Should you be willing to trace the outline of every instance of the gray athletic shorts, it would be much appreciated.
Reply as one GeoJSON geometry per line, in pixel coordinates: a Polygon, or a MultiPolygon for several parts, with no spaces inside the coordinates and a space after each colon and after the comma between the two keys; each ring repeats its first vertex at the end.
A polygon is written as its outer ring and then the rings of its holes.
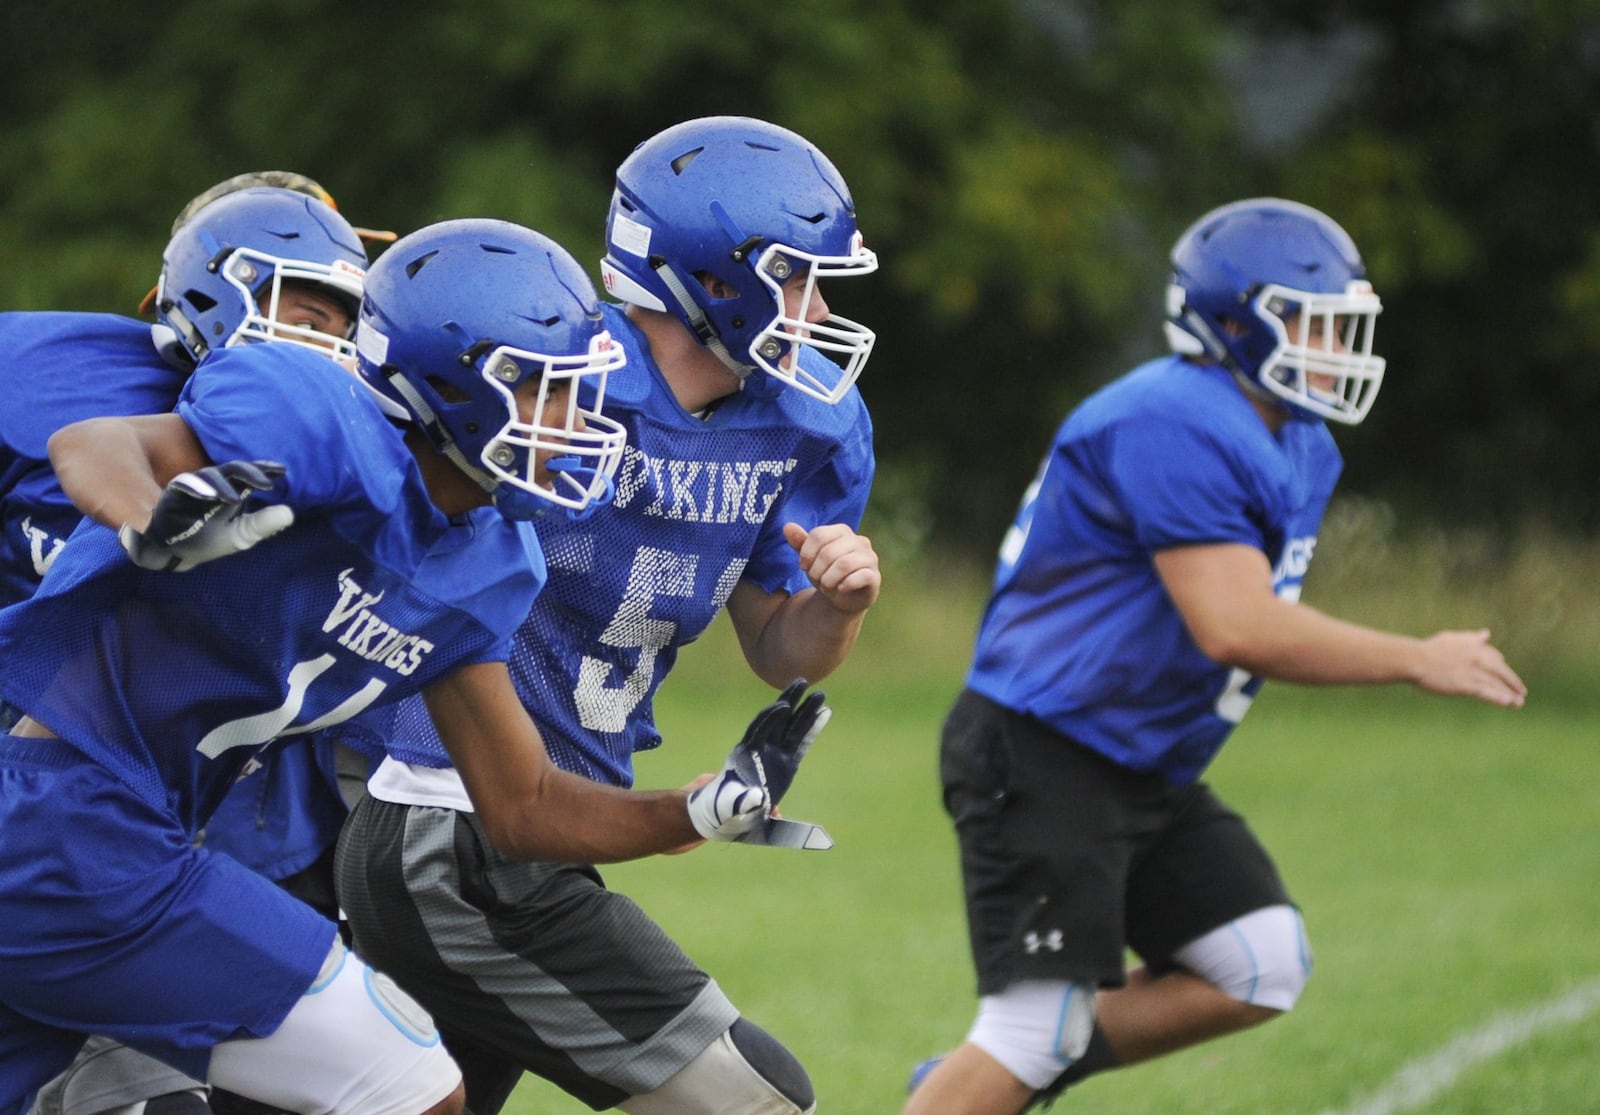
{"type": "Polygon", "coordinates": [[[1017,979],[1084,980],[1115,987],[1124,983],[1125,948],[1131,948],[1156,972],[1170,967],[1170,957],[1179,947],[1249,912],[1291,901],[1270,857],[1243,821],[1202,783],[1174,787],[1158,774],[1131,771],[1064,737],[1032,718],[1009,710],[969,690],[961,694],[944,723],[941,764],[945,806],[958,832],[971,943],[981,995],[996,994],[1017,979]]]}
{"type": "Polygon", "coordinates": [[[353,810],[340,837],[335,869],[338,894],[360,953],[430,1010],[446,1036],[507,1059],[557,1084],[598,1111],[655,1089],[689,1063],[733,1024],[740,1014],[716,984],[631,899],[607,890],[597,870],[588,865],[512,862],[491,848],[475,815],[445,808],[397,805],[368,797],[353,810]]]}
{"type": "Polygon", "coordinates": [[[90,1037],[70,1067],[39,1091],[32,1115],[92,1115],[112,1108],[131,1105],[169,1093],[205,1088],[203,1084],[148,1056],[102,1037],[90,1037]]]}

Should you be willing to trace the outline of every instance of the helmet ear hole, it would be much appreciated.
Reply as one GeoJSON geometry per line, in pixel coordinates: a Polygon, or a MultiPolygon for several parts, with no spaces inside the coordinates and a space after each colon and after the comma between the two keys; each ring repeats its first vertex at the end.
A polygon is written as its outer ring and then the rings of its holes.
{"type": "Polygon", "coordinates": [[[460,388],[442,377],[435,375],[429,375],[424,379],[442,401],[448,404],[459,404],[469,402],[471,397],[460,388]]]}

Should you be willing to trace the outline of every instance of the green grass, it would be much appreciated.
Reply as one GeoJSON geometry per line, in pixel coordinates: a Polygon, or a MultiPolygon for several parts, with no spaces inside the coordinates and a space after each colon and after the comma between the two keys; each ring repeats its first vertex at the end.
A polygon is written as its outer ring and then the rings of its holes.
{"type": "MultiPolygon", "coordinates": [[[[1600,658],[1590,609],[1543,610],[1538,633],[1519,629],[1517,595],[1542,577],[1518,572],[1534,558],[1511,552],[1486,580],[1407,551],[1404,562],[1347,560],[1308,601],[1338,614],[1424,633],[1437,625],[1476,626],[1481,607],[1507,649],[1529,648],[1538,668],[1527,708],[1513,713],[1402,690],[1309,690],[1270,684],[1208,776],[1215,788],[1248,818],[1271,850],[1307,916],[1317,971],[1297,1010],[1273,1024],[1081,1085],[1055,1111],[1305,1115],[1353,1109],[1409,1064],[1502,1016],[1516,1015],[1600,978],[1600,782],[1595,777],[1600,698],[1591,680],[1600,658]]],[[[809,1066],[826,1115],[897,1112],[909,1065],[960,1040],[974,1009],[953,840],[937,800],[937,728],[962,676],[981,595],[976,576],[945,571],[895,576],[849,664],[827,685],[837,714],[784,805],[788,815],[825,823],[839,844],[826,854],[725,846],[607,869],[609,883],[639,900],[719,981],[743,1011],[781,1037],[809,1066]]],[[[1600,1014],[1548,1029],[1465,1072],[1418,1113],[1587,1112],[1600,1102],[1600,1014]]],[[[718,762],[767,691],[744,670],[725,622],[687,652],[659,707],[668,745],[639,761],[641,786],[675,785],[718,762]]],[[[587,1110],[544,1082],[526,1077],[507,1111],[521,1115],[587,1110]]],[[[1584,588],[1582,564],[1539,592],[1584,588]]]]}

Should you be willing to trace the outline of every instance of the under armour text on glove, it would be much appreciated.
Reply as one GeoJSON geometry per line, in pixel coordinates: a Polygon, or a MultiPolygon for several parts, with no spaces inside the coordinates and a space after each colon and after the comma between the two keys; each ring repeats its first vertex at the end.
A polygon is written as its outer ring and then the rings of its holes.
{"type": "Polygon", "coordinates": [[[293,509],[275,504],[251,512],[244,509],[253,492],[271,490],[286,473],[276,462],[235,460],[176,475],[165,487],[143,532],[125,523],[118,532],[119,541],[132,560],[141,567],[157,571],[184,572],[210,560],[246,550],[293,524],[293,509]]]}

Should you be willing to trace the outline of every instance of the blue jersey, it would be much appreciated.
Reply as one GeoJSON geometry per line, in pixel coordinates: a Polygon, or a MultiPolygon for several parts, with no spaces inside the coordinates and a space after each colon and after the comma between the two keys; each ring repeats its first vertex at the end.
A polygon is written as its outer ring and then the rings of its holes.
{"type": "Polygon", "coordinates": [[[544,574],[534,533],[488,509],[451,521],[434,508],[401,432],[388,421],[357,379],[324,356],[296,345],[267,344],[221,350],[204,361],[185,386],[177,409],[212,460],[269,459],[285,464],[288,476],[272,498],[295,510],[294,525],[252,549],[178,574],[141,570],[127,559],[111,530],[87,520],[78,527],[30,600],[0,612],[0,697],[28,713],[193,832],[259,748],[276,737],[316,731],[372,706],[406,697],[465,663],[505,659],[516,622],[526,614],[544,574]]]}
{"type": "MultiPolygon", "coordinates": [[[[735,393],[702,418],[684,412],[650,355],[643,337],[618,306],[607,305],[607,327],[626,350],[627,365],[609,378],[603,412],[626,427],[627,444],[612,503],[577,521],[556,511],[536,521],[550,576],[516,635],[509,667],[520,698],[538,724],[554,763],[598,781],[624,786],[633,784],[633,754],[661,744],[653,716],[653,696],[684,646],[703,634],[741,579],[769,591],[797,592],[810,585],[781,531],[786,520],[809,528],[830,523],[860,524],[875,468],[869,413],[855,389],[833,407],[795,391],[735,393]]],[[[411,702],[387,716],[363,717],[363,726],[386,738],[390,754],[420,765],[437,766],[447,762],[420,703],[411,702]]],[[[826,362],[818,352],[801,349],[803,362],[826,362]]]]}
{"type": "Polygon", "coordinates": [[[1226,370],[1171,357],[1147,363],[1085,400],[1065,421],[1005,540],[992,594],[980,625],[968,687],[1011,709],[1033,716],[1071,739],[1135,770],[1160,772],[1177,785],[1197,779],[1248,707],[1262,680],[1213,661],[1197,648],[1153,567],[1155,552],[1182,546],[1235,543],[1258,547],[1273,564],[1275,592],[1297,600],[1323,514],[1341,469],[1341,456],[1321,422],[1289,421],[1274,435],[1226,370]]]}
{"type": "Polygon", "coordinates": [[[171,410],[189,373],[162,360],[153,341],[149,324],[110,314],[39,312],[0,313],[0,607],[29,597],[82,515],[61,490],[46,456],[48,437],[71,422],[99,416],[160,413],[171,410]]]}
{"type": "MultiPolygon", "coordinates": [[[[0,606],[29,598],[82,515],[61,489],[45,451],[49,437],[67,424],[93,417],[160,413],[172,410],[192,369],[190,362],[165,360],[148,324],[109,314],[28,312],[0,314],[0,445],[0,606]]],[[[322,767],[330,745],[299,740],[275,752],[266,768],[228,797],[206,826],[205,843],[278,880],[299,871],[314,861],[336,838],[345,812],[332,775],[322,767]]]]}

